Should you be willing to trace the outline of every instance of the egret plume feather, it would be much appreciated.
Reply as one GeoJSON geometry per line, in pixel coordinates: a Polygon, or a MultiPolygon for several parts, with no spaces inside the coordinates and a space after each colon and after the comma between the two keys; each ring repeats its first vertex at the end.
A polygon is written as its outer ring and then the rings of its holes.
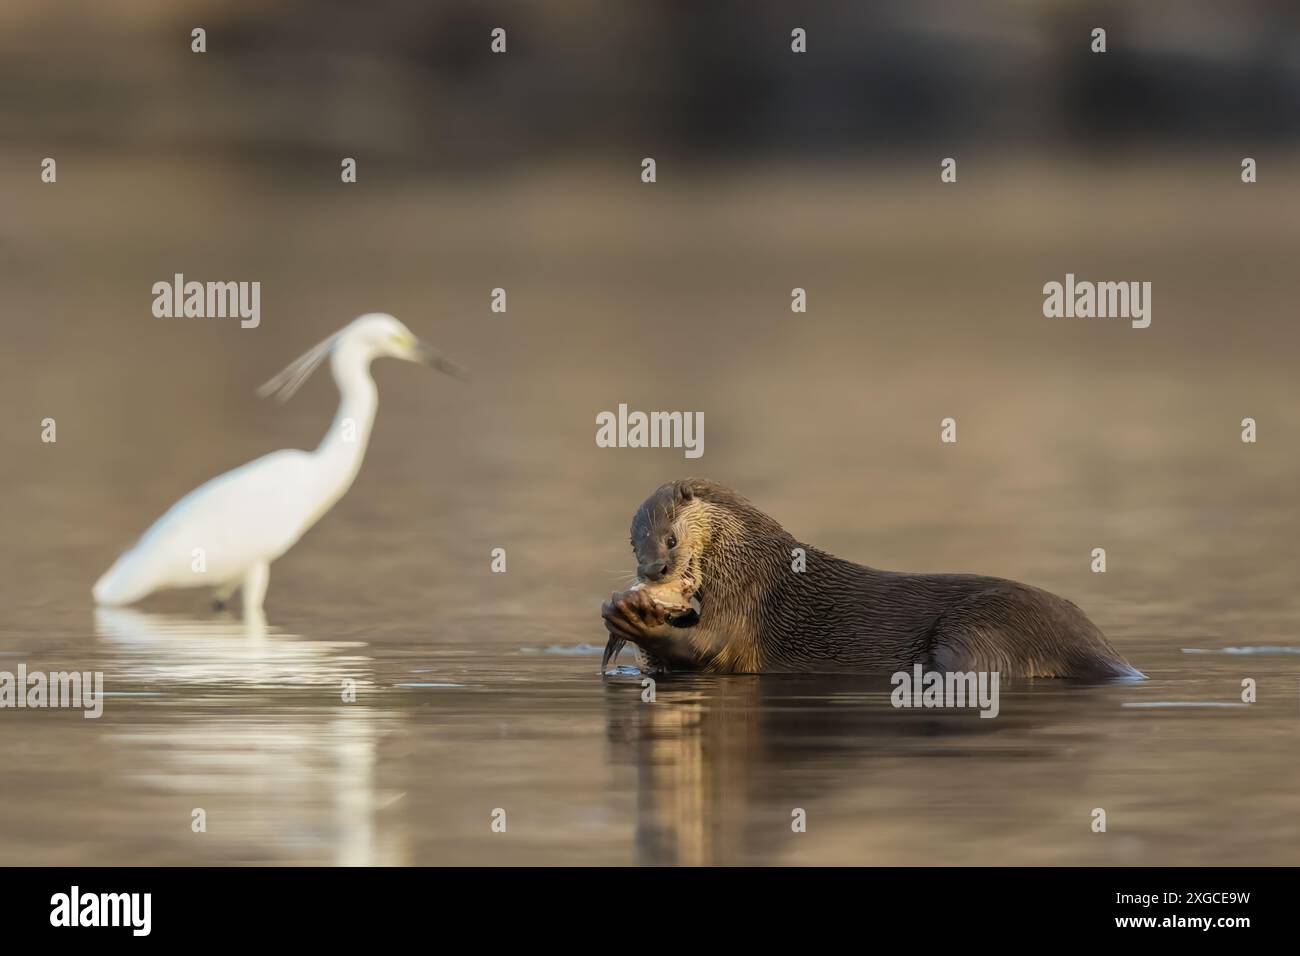
{"type": "Polygon", "coordinates": [[[340,333],[336,332],[319,343],[289,364],[286,368],[258,388],[257,392],[259,396],[264,398],[273,396],[280,402],[287,402],[319,366],[329,354],[340,333]]]}

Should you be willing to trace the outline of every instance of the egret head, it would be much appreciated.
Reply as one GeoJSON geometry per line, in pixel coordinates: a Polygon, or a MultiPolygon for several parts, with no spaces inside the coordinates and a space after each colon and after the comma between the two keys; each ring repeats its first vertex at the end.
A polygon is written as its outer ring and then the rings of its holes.
{"type": "Polygon", "coordinates": [[[274,395],[281,401],[287,401],[320,364],[335,350],[347,349],[366,363],[378,358],[389,357],[422,363],[457,378],[465,378],[463,370],[427,344],[421,341],[401,322],[391,315],[383,313],[369,313],[358,318],[302,355],[258,390],[263,397],[274,395]]]}
{"type": "Polygon", "coordinates": [[[366,349],[370,358],[390,357],[425,364],[456,377],[464,377],[462,370],[426,343],[422,342],[401,322],[391,315],[383,313],[369,313],[355,320],[339,334],[341,341],[355,342],[366,349]]]}

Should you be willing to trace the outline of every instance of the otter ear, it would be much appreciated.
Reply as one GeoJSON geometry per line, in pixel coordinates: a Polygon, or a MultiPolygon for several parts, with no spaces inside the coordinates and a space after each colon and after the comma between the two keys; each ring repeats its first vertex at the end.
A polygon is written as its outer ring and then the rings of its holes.
{"type": "Polygon", "coordinates": [[[703,484],[700,480],[687,478],[680,480],[674,483],[676,496],[680,501],[689,501],[697,497],[701,491],[703,484]]]}

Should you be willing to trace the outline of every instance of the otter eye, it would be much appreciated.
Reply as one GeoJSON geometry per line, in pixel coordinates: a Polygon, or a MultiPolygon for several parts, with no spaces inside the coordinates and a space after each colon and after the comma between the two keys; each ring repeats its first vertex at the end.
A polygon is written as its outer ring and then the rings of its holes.
{"type": "Polygon", "coordinates": [[[676,536],[673,534],[669,534],[666,543],[669,550],[673,549],[677,546],[678,542],[676,536]]]}

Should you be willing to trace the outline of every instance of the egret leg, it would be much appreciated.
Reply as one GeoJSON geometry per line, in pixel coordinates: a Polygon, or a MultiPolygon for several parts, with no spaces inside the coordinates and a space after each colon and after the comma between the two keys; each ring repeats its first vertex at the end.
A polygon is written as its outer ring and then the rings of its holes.
{"type": "Polygon", "coordinates": [[[261,614],[269,582],[269,564],[263,561],[255,564],[247,571],[242,586],[243,607],[246,614],[252,613],[261,614]]]}

